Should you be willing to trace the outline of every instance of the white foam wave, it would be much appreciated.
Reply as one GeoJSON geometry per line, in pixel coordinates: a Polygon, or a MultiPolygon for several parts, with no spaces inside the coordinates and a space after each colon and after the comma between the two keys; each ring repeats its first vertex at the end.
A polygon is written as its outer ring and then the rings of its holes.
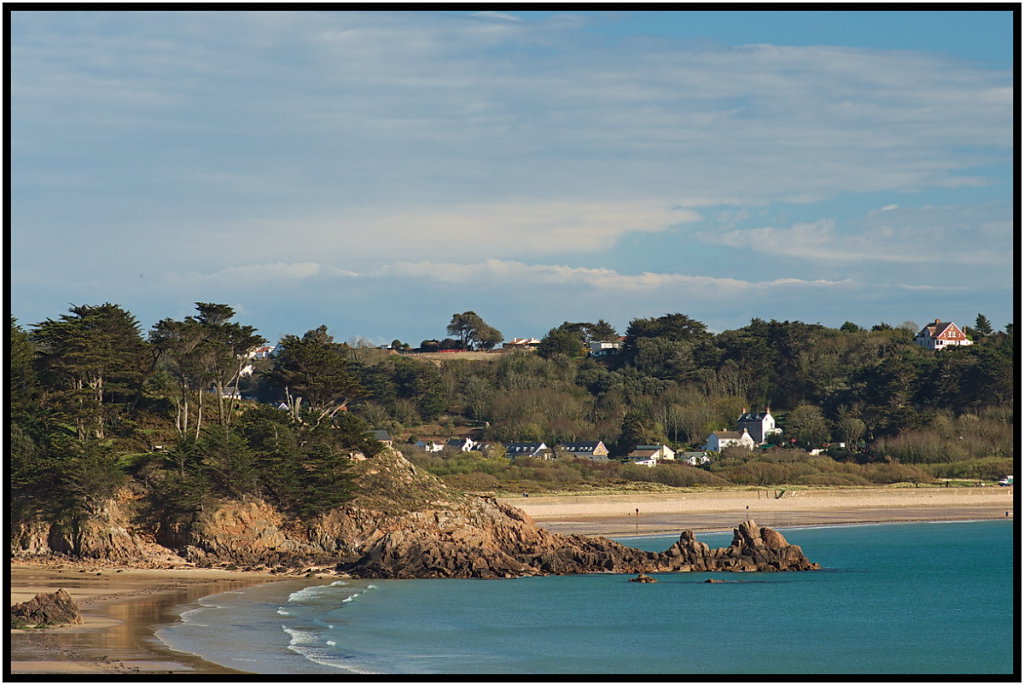
{"type": "Polygon", "coordinates": [[[285,608],[278,608],[276,612],[278,614],[284,616],[291,616],[292,614],[284,609],[285,608]]]}
{"type": "Polygon", "coordinates": [[[314,645],[318,643],[317,635],[317,631],[300,630],[281,625],[282,630],[290,636],[289,648],[302,645],[314,645]]]}
{"type": "Polygon", "coordinates": [[[331,583],[330,586],[341,586],[348,585],[348,581],[339,580],[331,583]]]}
{"type": "Polygon", "coordinates": [[[331,585],[320,585],[318,586],[312,586],[304,588],[290,594],[288,598],[288,602],[299,603],[315,599],[323,596],[326,592],[330,592],[331,585]]]}

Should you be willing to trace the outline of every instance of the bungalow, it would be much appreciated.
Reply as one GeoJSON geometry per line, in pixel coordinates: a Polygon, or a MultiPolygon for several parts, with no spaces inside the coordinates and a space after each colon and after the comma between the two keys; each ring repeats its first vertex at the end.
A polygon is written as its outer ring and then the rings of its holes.
{"type": "Polygon", "coordinates": [[[467,437],[461,438],[452,438],[447,441],[444,446],[447,448],[463,452],[467,452],[471,451],[475,448],[476,444],[474,441],[467,437]]]}
{"type": "Polygon", "coordinates": [[[675,451],[663,444],[653,445],[637,445],[632,452],[627,456],[631,457],[636,456],[650,456],[659,460],[675,460],[675,451]]]}
{"type": "Polygon", "coordinates": [[[426,452],[431,453],[441,452],[444,447],[444,444],[431,441],[426,441],[420,440],[415,443],[416,447],[426,452]]]}
{"type": "Polygon", "coordinates": [[[383,444],[384,446],[389,448],[393,446],[393,439],[391,435],[385,430],[376,430],[373,435],[374,439],[383,444]]]}
{"type": "Polygon", "coordinates": [[[503,344],[503,349],[507,350],[522,349],[535,349],[539,346],[541,341],[538,339],[530,337],[532,338],[515,338],[511,341],[503,344]]]}
{"type": "Polygon", "coordinates": [[[565,458],[582,458],[597,461],[607,461],[609,452],[603,441],[597,441],[595,442],[573,442],[561,444],[557,448],[557,456],[565,458]]]}
{"type": "Polygon", "coordinates": [[[646,455],[639,455],[635,449],[634,452],[632,452],[623,459],[623,462],[652,468],[656,466],[658,462],[657,458],[652,455],[654,454],[646,455]]]}
{"type": "Polygon", "coordinates": [[[505,444],[506,456],[511,459],[518,457],[542,457],[548,448],[543,442],[518,442],[516,443],[509,443],[505,444]]]}
{"type": "Polygon", "coordinates": [[[952,322],[943,322],[939,319],[935,319],[934,323],[927,324],[914,338],[914,342],[928,350],[935,351],[954,346],[968,346],[973,344],[956,324],[952,322]]]}
{"type": "Polygon", "coordinates": [[[613,341],[597,341],[589,343],[589,354],[593,357],[603,357],[612,355],[620,351],[622,347],[622,339],[613,341]]]}
{"type": "Polygon", "coordinates": [[[713,452],[720,452],[727,447],[734,446],[744,447],[750,450],[754,450],[755,442],[745,427],[742,432],[736,431],[720,431],[712,433],[708,438],[702,449],[713,452]]]}
{"type": "Polygon", "coordinates": [[[689,451],[683,453],[682,460],[692,466],[697,466],[709,463],[711,460],[707,453],[702,451],[689,451]]]}

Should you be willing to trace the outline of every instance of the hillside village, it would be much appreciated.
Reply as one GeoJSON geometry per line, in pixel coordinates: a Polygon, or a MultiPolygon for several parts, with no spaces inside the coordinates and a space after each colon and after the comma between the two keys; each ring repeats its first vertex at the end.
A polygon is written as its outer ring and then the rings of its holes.
{"type": "Polygon", "coordinates": [[[360,341],[336,342],[327,325],[269,342],[254,327],[236,322],[230,306],[198,302],[195,315],[158,321],[148,333],[119,305],[74,305],[67,314],[23,328],[10,320],[11,473],[15,518],[36,516],[38,511],[87,512],[125,481],[138,482],[166,526],[192,520],[211,498],[258,496],[301,520],[351,498],[350,467],[391,447],[456,490],[471,492],[532,492],[584,487],[779,485],[839,486],[967,480],[996,482],[1012,475],[1014,448],[1014,324],[995,330],[981,314],[971,328],[940,319],[927,324],[826,327],[820,324],[755,319],[741,328],[712,334],[703,323],[681,313],[632,320],[623,335],[606,322],[565,322],[538,336],[521,336],[508,341],[473,311],[454,314],[444,340],[426,340],[415,348],[397,340],[383,348],[360,341]]]}

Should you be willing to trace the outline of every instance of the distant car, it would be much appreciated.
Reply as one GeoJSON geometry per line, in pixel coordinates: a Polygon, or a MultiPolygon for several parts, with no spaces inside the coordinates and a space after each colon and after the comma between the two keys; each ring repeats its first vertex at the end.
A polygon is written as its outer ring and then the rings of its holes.
{"type": "Polygon", "coordinates": [[[1012,486],[1014,482],[1014,477],[1011,475],[1009,475],[1000,480],[999,483],[1000,486],[1012,486]]]}

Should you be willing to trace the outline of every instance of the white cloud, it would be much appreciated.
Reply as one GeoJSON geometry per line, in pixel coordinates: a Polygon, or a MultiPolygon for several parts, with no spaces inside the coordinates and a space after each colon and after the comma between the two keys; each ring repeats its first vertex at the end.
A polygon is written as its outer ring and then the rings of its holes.
{"type": "MultiPolygon", "coordinates": [[[[663,232],[678,224],[698,221],[702,216],[690,209],[674,209],[643,201],[603,202],[583,201],[532,202],[524,199],[519,201],[449,205],[442,207],[423,206],[414,211],[385,205],[376,209],[340,209],[335,216],[293,216],[286,220],[248,221],[231,228],[236,254],[254,261],[271,250],[276,256],[297,260],[314,253],[320,258],[351,263],[352,259],[368,256],[406,259],[439,254],[466,259],[485,258],[490,255],[531,256],[565,252],[586,253],[610,249],[626,234],[663,232]]],[[[224,234],[222,229],[208,237],[212,244],[224,234]]]]}
{"type": "Polygon", "coordinates": [[[862,219],[840,226],[834,219],[797,223],[787,227],[762,227],[722,232],[702,232],[701,236],[705,241],[768,254],[847,264],[859,262],[886,262],[898,264],[943,264],[1009,267],[1012,247],[1012,221],[1000,218],[1008,213],[1007,207],[989,204],[973,206],[938,206],[903,208],[893,205],[869,213],[862,219]]]}
{"type": "Polygon", "coordinates": [[[278,262],[262,264],[247,264],[230,266],[211,273],[167,271],[161,274],[160,278],[165,282],[172,285],[189,284],[193,286],[206,287],[217,284],[231,284],[237,286],[252,286],[256,284],[307,280],[319,276],[333,277],[358,276],[355,272],[346,271],[332,266],[311,262],[291,263],[278,262]]]}

